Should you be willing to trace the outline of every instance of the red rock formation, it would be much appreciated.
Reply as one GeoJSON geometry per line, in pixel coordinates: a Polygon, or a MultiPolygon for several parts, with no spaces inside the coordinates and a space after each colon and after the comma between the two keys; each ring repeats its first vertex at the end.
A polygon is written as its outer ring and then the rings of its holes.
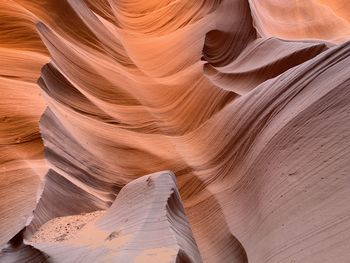
{"type": "MultiPolygon", "coordinates": [[[[53,218],[109,209],[122,187],[144,175],[164,170],[174,171],[189,224],[183,221],[183,227],[192,230],[201,258],[206,262],[347,262],[349,257],[350,195],[349,175],[350,169],[350,94],[349,87],[350,41],[349,9],[342,0],[278,1],[212,0],[208,1],[130,0],[34,0],[1,1],[0,50],[4,63],[0,63],[2,89],[0,106],[1,120],[0,135],[2,154],[0,158],[0,220],[1,244],[5,244],[26,225],[24,236],[28,238],[42,225],[53,218]],[[38,82],[44,97],[39,96],[39,88],[34,84],[43,65],[38,82]],[[43,157],[40,135],[44,143],[46,166],[43,157]],[[45,187],[40,188],[45,173],[45,187]],[[40,134],[38,128],[40,115],[40,134]]],[[[60,252],[54,249],[46,252],[60,259],[60,252]]],[[[126,256],[133,262],[136,254],[126,256]]],[[[135,221],[143,216],[135,214],[135,221]]],[[[192,262],[199,262],[194,256],[192,262]]]]}

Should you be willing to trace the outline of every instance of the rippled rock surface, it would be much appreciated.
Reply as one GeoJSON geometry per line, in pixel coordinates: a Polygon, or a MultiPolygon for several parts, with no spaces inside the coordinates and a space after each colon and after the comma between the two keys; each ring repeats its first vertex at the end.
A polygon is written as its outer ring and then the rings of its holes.
{"type": "Polygon", "coordinates": [[[0,2],[0,242],[3,248],[0,257],[5,262],[25,262],[26,257],[34,262],[49,260],[60,262],[148,262],[149,251],[164,242],[164,258],[151,259],[160,262],[348,262],[350,254],[350,41],[350,8],[345,0],[280,1],[266,0],[146,0],[9,0],[0,2]],[[97,240],[96,249],[86,249],[86,243],[93,234],[77,234],[77,245],[60,240],[50,245],[34,245],[29,241],[43,225],[53,219],[90,213],[107,210],[96,223],[87,223],[92,229],[99,228],[114,233],[124,217],[138,225],[143,219],[146,223],[136,227],[129,226],[128,231],[146,236],[132,243],[109,247],[108,240],[97,240]],[[159,217],[164,224],[152,224],[153,217],[159,217]],[[150,186],[143,176],[153,173],[150,186]],[[129,195],[127,189],[135,188],[129,195]]]}

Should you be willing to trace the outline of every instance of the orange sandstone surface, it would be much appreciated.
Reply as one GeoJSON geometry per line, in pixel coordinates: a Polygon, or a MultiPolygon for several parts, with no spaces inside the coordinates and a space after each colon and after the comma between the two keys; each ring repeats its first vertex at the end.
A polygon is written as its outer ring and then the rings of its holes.
{"type": "Polygon", "coordinates": [[[346,0],[146,0],[0,0],[0,263],[25,262],[132,262],[285,263],[296,262],[349,263],[350,255],[350,8],[346,0]]]}

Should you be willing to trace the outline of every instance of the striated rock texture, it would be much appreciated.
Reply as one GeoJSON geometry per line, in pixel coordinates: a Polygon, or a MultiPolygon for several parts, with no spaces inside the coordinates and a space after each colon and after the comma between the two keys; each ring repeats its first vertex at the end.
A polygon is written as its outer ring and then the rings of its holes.
{"type": "Polygon", "coordinates": [[[104,213],[97,214],[97,219],[89,219],[86,215],[64,218],[55,221],[41,230],[40,234],[31,240],[30,245],[24,245],[19,235],[16,243],[10,241],[10,247],[4,250],[0,258],[1,262],[118,262],[189,262],[202,262],[199,252],[186,216],[176,184],[176,180],[174,174],[170,172],[160,172],[155,174],[144,176],[131,182],[123,188],[110,208],[104,213]],[[66,222],[65,230],[68,226],[73,225],[74,229],[70,228],[64,235],[52,229],[62,226],[66,222]]]}
{"type": "Polygon", "coordinates": [[[60,243],[54,242],[47,243],[37,240],[32,245],[49,255],[52,262],[169,262],[202,262],[201,258],[186,217],[176,185],[174,175],[170,172],[161,172],[156,174],[147,175],[133,181],[124,187],[110,208],[94,222],[89,223],[76,233],[74,237],[60,243]],[[68,259],[67,254],[71,255],[68,259]]]}
{"type": "Polygon", "coordinates": [[[45,108],[45,104],[40,91],[35,83],[40,75],[40,68],[49,61],[49,56],[36,31],[33,19],[27,10],[16,2],[12,1],[0,0],[0,7],[0,247],[17,234],[30,220],[31,215],[39,198],[42,185],[42,180],[48,170],[44,160],[43,145],[39,131],[38,123],[41,115],[45,108]]]}
{"type": "MultiPolygon", "coordinates": [[[[105,215],[90,227],[113,231],[128,210],[133,223],[148,219],[161,210],[161,203],[177,207],[181,220],[169,220],[171,227],[166,229],[160,224],[139,226],[134,232],[144,236],[133,245],[133,252],[110,248],[103,239],[96,244],[96,250],[83,248],[92,235],[82,233],[76,246],[70,243],[36,246],[59,262],[104,262],[137,262],[137,256],[154,247],[152,239],[168,244],[176,252],[162,251],[170,257],[156,262],[260,262],[348,262],[350,255],[350,44],[350,7],[342,0],[273,1],[269,0],[146,0],[7,0],[0,2],[1,99],[0,104],[0,244],[4,245],[25,227],[24,235],[27,240],[44,224],[54,218],[108,209],[105,215]],[[174,201],[168,186],[175,183],[166,173],[155,176],[161,190],[155,192],[139,189],[144,183],[143,175],[171,169],[176,176],[179,192],[174,190],[174,201]],[[128,187],[136,187],[129,200],[140,200],[148,205],[129,207],[125,194],[128,187]],[[74,255],[87,255],[87,259],[67,258],[65,251],[75,251],[74,255]],[[101,250],[113,251],[108,259],[101,259],[101,250]],[[189,236],[188,240],[177,240],[177,236],[189,236]]],[[[5,255],[19,255],[23,248],[5,255]]]]}
{"type": "Polygon", "coordinates": [[[8,263],[25,262],[41,263],[45,263],[49,262],[49,256],[37,249],[30,245],[23,244],[23,239],[24,229],[23,229],[18,233],[8,242],[7,247],[3,249],[0,253],[0,262],[8,263]]]}

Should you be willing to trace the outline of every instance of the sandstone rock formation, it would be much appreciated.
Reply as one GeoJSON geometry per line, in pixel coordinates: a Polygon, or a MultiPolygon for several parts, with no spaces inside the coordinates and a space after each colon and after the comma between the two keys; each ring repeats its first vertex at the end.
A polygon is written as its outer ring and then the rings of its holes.
{"type": "MultiPolygon", "coordinates": [[[[73,235],[69,231],[64,234],[71,236],[67,239],[58,239],[63,235],[54,237],[55,232],[48,227],[44,229],[39,237],[31,240],[30,245],[11,246],[0,259],[9,262],[17,262],[23,260],[28,255],[28,260],[31,256],[30,262],[47,262],[41,261],[43,257],[48,262],[139,262],[202,262],[199,252],[183,208],[180,196],[176,186],[175,176],[170,172],[160,172],[139,178],[131,182],[123,188],[110,208],[103,214],[93,221],[76,229],[73,235]]],[[[62,221],[52,222],[52,225],[58,226],[62,221]]]]}
{"type": "MultiPolygon", "coordinates": [[[[0,243],[2,247],[10,240],[3,254],[8,260],[39,252],[38,260],[54,259],[59,262],[123,262],[137,262],[136,257],[148,249],[153,249],[152,240],[159,238],[176,250],[169,261],[189,262],[347,262],[350,257],[350,45],[350,9],[343,0],[274,1],[270,0],[178,0],[97,0],[9,0],[0,2],[0,80],[1,85],[0,110],[0,243]],[[98,221],[87,226],[113,231],[123,218],[123,211],[130,211],[132,222],[149,218],[162,199],[149,203],[156,193],[167,199],[171,191],[147,192],[147,198],[140,200],[142,191],[131,199],[148,203],[143,207],[127,207],[126,188],[145,184],[142,176],[165,170],[174,171],[179,191],[175,190],[176,217],[182,220],[169,220],[171,227],[154,226],[154,234],[146,235],[152,226],[134,229],[134,233],[143,233],[148,242],[134,244],[135,252],[114,254],[104,239],[96,244],[96,250],[86,250],[87,234],[78,234],[76,247],[68,241],[60,244],[30,246],[25,244],[41,226],[52,219],[103,210],[108,210],[98,221]],[[102,259],[97,251],[107,250],[109,259],[102,259]],[[66,252],[73,251],[77,258],[64,258],[66,252]],[[189,238],[180,241],[173,237],[189,238]],[[78,258],[84,254],[90,258],[78,258]]],[[[170,179],[165,175],[156,174],[156,182],[170,179]]],[[[163,199],[163,205],[173,201],[163,199]]]]}

